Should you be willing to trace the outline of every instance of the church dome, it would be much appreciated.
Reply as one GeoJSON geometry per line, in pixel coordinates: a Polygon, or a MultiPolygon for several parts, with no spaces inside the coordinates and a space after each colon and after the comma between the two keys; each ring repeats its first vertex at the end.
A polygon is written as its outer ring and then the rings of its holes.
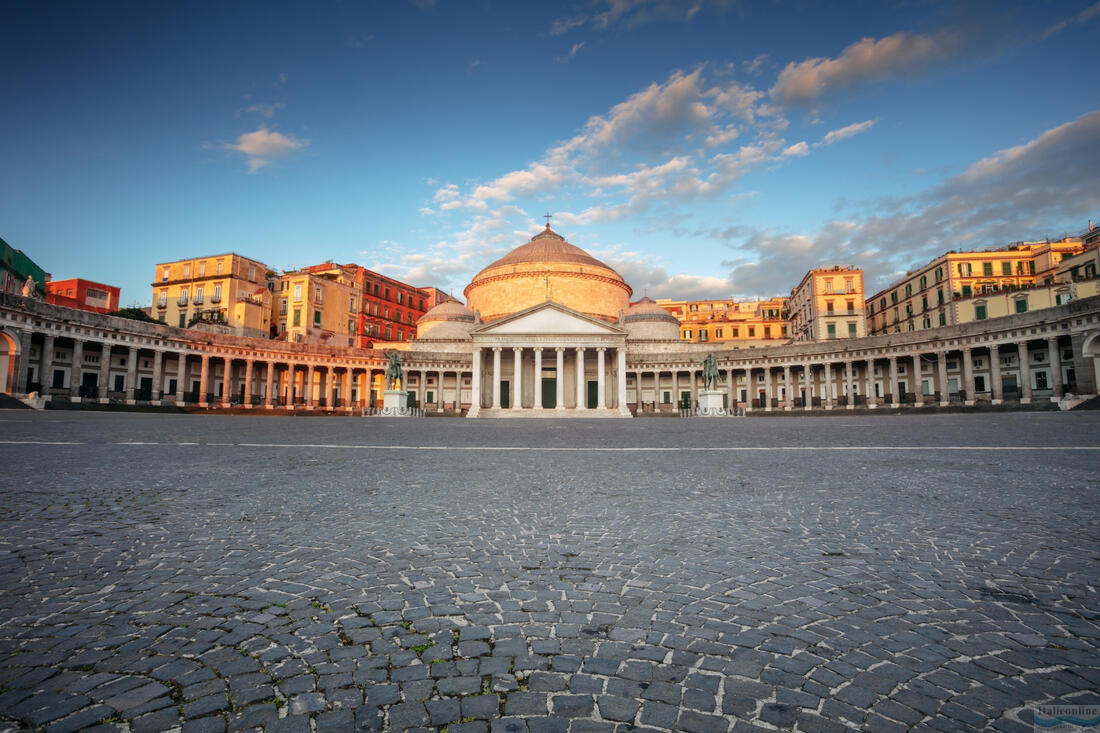
{"type": "Polygon", "coordinates": [[[449,300],[441,303],[428,310],[417,322],[417,339],[450,340],[464,340],[469,338],[469,332],[476,322],[476,316],[474,312],[457,301],[449,300]]]}
{"type": "Polygon", "coordinates": [[[645,340],[679,340],[679,332],[680,324],[677,318],[650,298],[644,297],[626,309],[623,319],[623,324],[631,338],[645,340]]]}
{"type": "Polygon", "coordinates": [[[615,323],[628,305],[632,290],[618,273],[580,248],[571,244],[548,226],[530,240],[489,265],[478,273],[464,291],[470,308],[479,313],[482,321],[489,322],[549,300],[590,316],[615,323]]]}

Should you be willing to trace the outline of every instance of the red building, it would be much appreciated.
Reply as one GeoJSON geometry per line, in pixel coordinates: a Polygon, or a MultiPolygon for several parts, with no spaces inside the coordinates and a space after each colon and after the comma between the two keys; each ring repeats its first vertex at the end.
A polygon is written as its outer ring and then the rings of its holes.
{"type": "Polygon", "coordinates": [[[385,276],[354,264],[339,265],[329,262],[302,269],[316,275],[330,276],[355,285],[360,297],[358,317],[356,345],[361,348],[367,348],[375,341],[407,341],[415,338],[417,320],[436,303],[435,287],[422,289],[385,276]]]}
{"type": "Polygon", "coordinates": [[[45,283],[47,303],[77,309],[101,313],[107,313],[119,310],[120,288],[79,278],[72,278],[64,280],[49,280],[45,283]]]}

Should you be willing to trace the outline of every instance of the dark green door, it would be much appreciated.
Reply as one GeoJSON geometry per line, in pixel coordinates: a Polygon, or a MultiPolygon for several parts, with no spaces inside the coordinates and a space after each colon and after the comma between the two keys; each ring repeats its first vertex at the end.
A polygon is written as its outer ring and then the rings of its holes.
{"type": "Polygon", "coordinates": [[[587,381],[587,401],[586,406],[590,409],[596,408],[598,404],[598,381],[587,381]]]}
{"type": "Polygon", "coordinates": [[[556,402],[556,378],[542,378],[542,404],[545,409],[553,409],[557,407],[556,402]]]}
{"type": "Polygon", "coordinates": [[[412,390],[407,391],[406,404],[407,408],[413,408],[417,407],[416,402],[416,393],[412,390]]]}
{"type": "Polygon", "coordinates": [[[510,399],[510,382],[506,381],[502,381],[500,385],[501,399],[501,406],[504,408],[511,408],[510,399]]]}

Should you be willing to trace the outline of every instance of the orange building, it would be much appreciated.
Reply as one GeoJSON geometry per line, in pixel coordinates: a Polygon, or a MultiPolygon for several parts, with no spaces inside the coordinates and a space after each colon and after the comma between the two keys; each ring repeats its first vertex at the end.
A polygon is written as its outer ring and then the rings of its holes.
{"type": "Polygon", "coordinates": [[[789,326],[785,315],[788,297],[775,297],[762,300],[747,300],[735,299],[686,301],[667,299],[659,299],[655,302],[674,316],[680,323],[680,340],[699,343],[712,342],[730,342],[748,345],[786,341],[789,337],[789,326]]]}
{"type": "Polygon", "coordinates": [[[99,313],[107,313],[120,310],[120,288],[80,278],[72,278],[64,280],[47,280],[45,284],[46,290],[46,302],[56,305],[99,313]]]}

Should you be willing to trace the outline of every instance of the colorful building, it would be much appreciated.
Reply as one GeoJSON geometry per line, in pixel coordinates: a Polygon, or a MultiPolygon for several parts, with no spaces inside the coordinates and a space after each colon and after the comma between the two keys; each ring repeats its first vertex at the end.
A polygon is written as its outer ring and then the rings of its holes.
{"type": "Polygon", "coordinates": [[[21,251],[12,247],[0,238],[0,292],[20,294],[28,277],[32,278],[39,294],[44,294],[48,274],[21,251]]]}
{"type": "Polygon", "coordinates": [[[157,263],[153,284],[153,317],[160,322],[181,328],[205,326],[242,336],[266,338],[270,335],[271,317],[271,298],[266,284],[268,269],[262,262],[232,253],[157,263]]]}
{"type": "Polygon", "coordinates": [[[785,296],[761,300],[726,299],[712,300],[683,300],[659,299],[655,302],[675,317],[680,323],[680,340],[696,343],[729,342],[746,346],[767,344],[789,339],[789,325],[785,316],[788,300],[785,296]]]}
{"type": "Polygon", "coordinates": [[[46,280],[46,302],[71,308],[101,313],[107,313],[120,310],[120,288],[80,278],[71,278],[64,280],[46,280]]]}
{"type": "Polygon", "coordinates": [[[327,264],[274,276],[270,284],[274,297],[272,303],[272,322],[275,326],[276,338],[295,343],[318,344],[343,347],[356,346],[360,306],[360,298],[354,271],[348,266],[327,264]]]}
{"type": "Polygon", "coordinates": [[[1053,282],[1061,261],[1080,252],[1085,248],[1081,237],[1072,237],[1053,242],[1021,242],[1001,249],[969,252],[947,252],[867,299],[866,310],[870,334],[897,333],[953,325],[957,323],[952,305],[958,299],[969,298],[977,294],[990,294],[1005,290],[1013,291],[1053,282]]]}
{"type": "Polygon", "coordinates": [[[792,291],[788,304],[791,336],[794,341],[816,341],[843,338],[859,338],[867,335],[863,270],[850,266],[832,266],[810,270],[792,291]]]}

